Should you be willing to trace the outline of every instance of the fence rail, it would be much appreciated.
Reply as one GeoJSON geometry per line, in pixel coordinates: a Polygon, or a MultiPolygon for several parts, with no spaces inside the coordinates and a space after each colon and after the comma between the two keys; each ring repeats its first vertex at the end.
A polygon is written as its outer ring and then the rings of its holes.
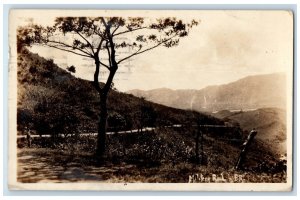
{"type": "MultiPolygon", "coordinates": [[[[119,134],[134,133],[150,131],[153,131],[157,128],[153,127],[146,127],[141,130],[137,129],[122,131],[115,132],[111,131],[112,132],[106,132],[107,135],[119,134]]],[[[191,125],[192,127],[209,128],[233,128],[232,126],[224,125],[199,125],[193,124],[195,125],[191,125]]],[[[182,128],[187,126],[188,125],[178,124],[173,124],[175,125],[163,126],[166,128],[182,128]]],[[[37,135],[39,134],[34,134],[30,136],[33,138],[47,137],[51,137],[51,135],[49,134],[45,134],[37,135]]],[[[79,136],[95,136],[99,133],[80,133],[79,136]]],[[[71,135],[75,135],[73,134],[58,134],[58,136],[63,137],[64,137],[71,135]]],[[[18,139],[25,138],[26,138],[26,135],[18,135],[17,137],[18,139]]]]}

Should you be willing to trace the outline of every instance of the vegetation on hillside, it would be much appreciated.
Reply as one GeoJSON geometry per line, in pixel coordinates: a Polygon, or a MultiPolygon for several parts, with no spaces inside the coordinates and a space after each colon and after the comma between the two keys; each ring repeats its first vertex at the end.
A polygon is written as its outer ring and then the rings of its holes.
{"type": "Polygon", "coordinates": [[[245,131],[245,134],[249,133],[254,127],[258,132],[256,139],[260,142],[267,146],[270,151],[271,151],[279,157],[284,154],[285,154],[286,150],[286,136],[287,132],[286,127],[286,114],[283,109],[275,108],[262,108],[257,110],[247,111],[242,111],[233,112],[226,110],[220,111],[212,115],[226,122],[239,124],[241,128],[245,131]]]}
{"type": "MultiPolygon", "coordinates": [[[[99,116],[97,111],[99,108],[99,100],[96,92],[94,92],[92,82],[75,77],[68,72],[60,68],[50,60],[45,59],[36,54],[34,54],[25,49],[18,55],[18,131],[22,134],[21,132],[26,126],[38,134],[62,134],[83,132],[81,133],[97,132],[97,123],[99,116]]],[[[149,102],[141,98],[134,97],[133,95],[123,93],[114,89],[109,93],[108,102],[108,109],[110,114],[108,121],[110,126],[108,130],[117,128],[123,130],[128,130],[151,126],[151,127],[177,124],[194,123],[199,119],[205,124],[223,124],[221,120],[196,112],[177,109],[149,102]]]]}

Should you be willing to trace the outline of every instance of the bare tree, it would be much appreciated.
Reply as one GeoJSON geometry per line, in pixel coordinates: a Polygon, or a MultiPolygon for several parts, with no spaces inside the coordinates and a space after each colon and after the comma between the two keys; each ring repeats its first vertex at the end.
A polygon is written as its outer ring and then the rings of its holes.
{"type": "Polygon", "coordinates": [[[185,23],[181,20],[174,18],[167,18],[154,20],[137,17],[133,18],[109,17],[58,17],[53,26],[29,25],[18,29],[18,42],[17,46],[19,51],[25,45],[30,45],[35,44],[42,45],[60,50],[80,56],[90,58],[95,63],[94,80],[94,86],[99,95],[100,103],[100,110],[98,126],[98,135],[96,153],[100,157],[104,154],[105,150],[106,127],[107,121],[107,98],[115,75],[121,63],[133,57],[147,52],[161,46],[169,48],[178,45],[179,39],[188,35],[190,29],[199,23],[193,19],[191,22],[185,23]],[[107,71],[108,75],[104,84],[99,84],[99,75],[101,70],[107,71]],[[119,55],[123,48],[131,48],[131,53],[119,55]],[[133,41],[127,39],[134,38],[133,41]]]}

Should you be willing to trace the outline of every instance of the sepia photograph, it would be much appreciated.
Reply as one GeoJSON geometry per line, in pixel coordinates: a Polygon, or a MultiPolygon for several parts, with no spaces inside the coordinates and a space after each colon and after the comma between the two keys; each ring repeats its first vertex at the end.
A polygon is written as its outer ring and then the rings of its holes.
{"type": "Polygon", "coordinates": [[[292,191],[292,172],[293,106],[293,45],[294,41],[293,12],[288,10],[83,10],[11,9],[9,16],[9,43],[10,47],[9,84],[9,189],[14,190],[112,190],[151,191],[292,191]]]}

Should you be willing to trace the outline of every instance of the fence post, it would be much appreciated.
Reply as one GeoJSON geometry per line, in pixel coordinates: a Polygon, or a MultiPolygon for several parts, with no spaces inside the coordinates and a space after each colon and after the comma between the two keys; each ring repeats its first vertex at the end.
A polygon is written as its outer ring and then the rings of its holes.
{"type": "Polygon", "coordinates": [[[257,133],[258,132],[254,129],[253,129],[248,136],[246,140],[243,144],[242,146],[242,150],[240,154],[237,162],[235,168],[236,170],[241,169],[242,166],[244,161],[245,161],[246,154],[248,150],[248,148],[253,140],[257,133]]]}
{"type": "MultiPolygon", "coordinates": [[[[200,126],[199,125],[199,129],[201,136],[201,164],[205,164],[204,157],[204,132],[200,130],[200,126]]],[[[206,129],[205,130],[206,132],[206,129]]]]}
{"type": "Polygon", "coordinates": [[[200,124],[201,123],[197,122],[197,131],[195,140],[196,140],[195,146],[195,150],[196,162],[198,164],[200,163],[199,156],[199,144],[200,130],[200,124]]]}

